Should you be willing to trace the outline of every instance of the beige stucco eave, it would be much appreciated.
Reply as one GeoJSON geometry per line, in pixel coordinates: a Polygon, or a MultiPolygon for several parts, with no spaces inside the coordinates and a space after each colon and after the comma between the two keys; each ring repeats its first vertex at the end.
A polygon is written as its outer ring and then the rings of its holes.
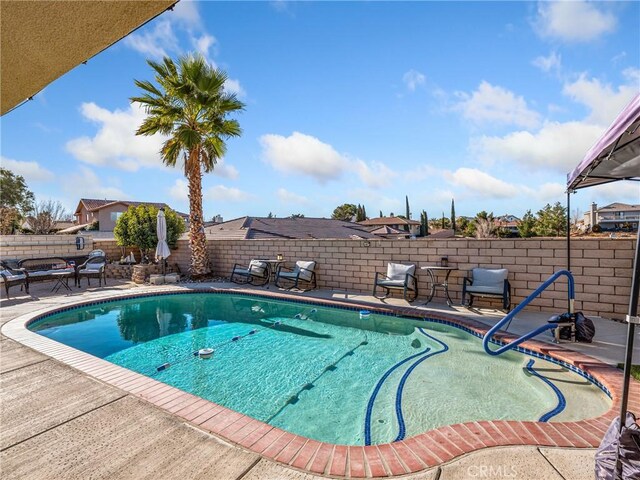
{"type": "Polygon", "coordinates": [[[51,82],[119,40],[149,20],[158,15],[177,2],[177,0],[121,0],[117,1],[99,0],[1,0],[0,5],[1,37],[0,55],[1,59],[0,74],[1,78],[0,113],[4,114],[38,92],[51,82]]]}

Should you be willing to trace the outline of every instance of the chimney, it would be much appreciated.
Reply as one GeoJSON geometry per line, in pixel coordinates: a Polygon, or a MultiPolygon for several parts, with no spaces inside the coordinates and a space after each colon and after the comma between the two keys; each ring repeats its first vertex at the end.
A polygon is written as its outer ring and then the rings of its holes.
{"type": "Polygon", "coordinates": [[[592,227],[598,224],[597,209],[597,205],[594,201],[591,205],[590,216],[590,222],[592,227]]]}

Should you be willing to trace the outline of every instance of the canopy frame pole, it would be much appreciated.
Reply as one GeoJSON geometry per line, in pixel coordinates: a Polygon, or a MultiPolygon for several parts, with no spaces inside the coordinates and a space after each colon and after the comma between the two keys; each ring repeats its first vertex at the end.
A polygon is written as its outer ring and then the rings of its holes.
{"type": "MultiPolygon", "coordinates": [[[[625,357],[623,379],[623,386],[620,413],[620,422],[619,433],[621,434],[626,424],[626,418],[632,362],[635,328],[635,323],[638,322],[638,302],[640,290],[640,225],[639,225],[637,237],[632,282],[631,294],[627,319],[628,325],[626,348],[625,357]]],[[[616,474],[620,479],[622,473],[619,455],[620,450],[619,445],[616,451],[616,474]]]]}
{"type": "MultiPolygon", "coordinates": [[[[566,235],[567,255],[567,265],[566,267],[567,271],[571,272],[571,221],[570,198],[571,190],[568,189],[567,192],[567,231],[566,235]]],[[[572,312],[571,300],[569,298],[567,308],[567,312],[572,312]]]]}

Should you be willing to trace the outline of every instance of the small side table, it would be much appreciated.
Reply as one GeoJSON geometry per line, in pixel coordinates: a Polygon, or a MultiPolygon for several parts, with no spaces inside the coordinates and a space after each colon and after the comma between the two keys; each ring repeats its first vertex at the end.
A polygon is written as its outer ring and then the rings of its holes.
{"type": "Polygon", "coordinates": [[[52,272],[50,275],[57,281],[51,290],[56,292],[62,287],[66,287],[66,290],[71,291],[71,289],[68,284],[68,280],[75,272],[63,271],[58,272],[52,272]]]}
{"type": "Polygon", "coordinates": [[[279,265],[284,263],[284,260],[266,259],[259,259],[259,261],[267,263],[269,271],[270,282],[273,282],[275,279],[276,272],[279,265]]]}
{"type": "Polygon", "coordinates": [[[429,303],[433,299],[437,286],[443,289],[447,299],[447,305],[452,307],[453,302],[449,294],[448,287],[448,279],[450,275],[453,270],[458,270],[454,267],[432,266],[424,266],[420,269],[426,271],[430,278],[431,284],[431,291],[425,305],[429,303]],[[441,272],[445,272],[446,274],[443,282],[439,283],[436,280],[436,275],[441,272]]]}

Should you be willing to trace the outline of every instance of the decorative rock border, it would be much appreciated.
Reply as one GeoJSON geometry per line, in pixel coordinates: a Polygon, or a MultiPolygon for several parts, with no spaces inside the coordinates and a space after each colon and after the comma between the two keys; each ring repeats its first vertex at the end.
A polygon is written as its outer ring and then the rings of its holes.
{"type": "MultiPolygon", "coordinates": [[[[359,478],[384,477],[413,473],[441,464],[461,455],[486,447],[520,445],[585,448],[598,446],[611,421],[619,412],[622,375],[620,371],[593,358],[561,347],[533,340],[524,343],[520,346],[532,355],[550,357],[575,371],[582,371],[612,394],[612,406],[606,413],[596,418],[574,422],[478,421],[444,426],[398,442],[368,446],[350,446],[329,444],[290,433],[134,372],[29,331],[25,326],[41,317],[71,308],[119,299],[153,295],[203,292],[242,294],[265,298],[353,309],[367,309],[374,312],[438,320],[456,325],[480,337],[488,330],[487,326],[474,320],[450,315],[404,307],[383,307],[362,302],[351,302],[295,296],[274,292],[237,289],[149,289],[145,293],[120,295],[77,303],[71,307],[43,310],[18,317],[5,324],[2,331],[6,336],[104,382],[124,390],[161,408],[202,429],[267,458],[304,471],[330,476],[359,478]]],[[[628,409],[640,412],[640,383],[632,379],[628,409]]],[[[508,343],[517,337],[507,333],[495,335],[497,340],[508,343]]]]}

